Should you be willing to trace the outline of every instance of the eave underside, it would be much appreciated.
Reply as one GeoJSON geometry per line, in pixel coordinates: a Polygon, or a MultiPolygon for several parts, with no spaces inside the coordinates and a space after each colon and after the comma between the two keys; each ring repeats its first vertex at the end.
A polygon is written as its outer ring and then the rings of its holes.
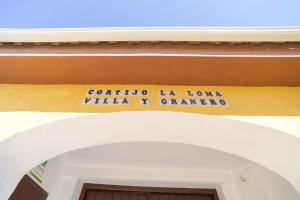
{"type": "Polygon", "coordinates": [[[104,42],[96,42],[92,43],[54,43],[36,44],[32,43],[18,44],[7,44],[0,46],[0,83],[51,84],[147,84],[170,85],[218,85],[241,86],[300,86],[300,43],[202,43],[180,42],[137,42],[133,43],[123,42],[114,43],[104,42]]]}

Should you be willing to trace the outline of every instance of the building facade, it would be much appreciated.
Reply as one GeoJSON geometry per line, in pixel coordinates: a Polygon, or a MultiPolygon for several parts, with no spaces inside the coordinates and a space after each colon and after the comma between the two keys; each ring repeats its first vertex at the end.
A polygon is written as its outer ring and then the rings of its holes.
{"type": "Polygon", "coordinates": [[[300,199],[300,162],[298,158],[300,154],[300,35],[298,29],[278,30],[268,29],[246,30],[242,29],[230,30],[212,30],[194,29],[138,30],[130,29],[110,30],[97,29],[77,31],[71,30],[2,31],[0,51],[0,141],[0,199],[19,199],[18,194],[22,192],[22,177],[26,177],[40,188],[43,198],[63,200],[74,199],[174,199],[212,199],[233,200],[300,199]]]}

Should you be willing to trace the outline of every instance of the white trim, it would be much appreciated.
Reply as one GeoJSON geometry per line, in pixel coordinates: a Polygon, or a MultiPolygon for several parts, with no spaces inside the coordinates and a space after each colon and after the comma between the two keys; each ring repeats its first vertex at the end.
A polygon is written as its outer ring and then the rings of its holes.
{"type": "Polygon", "coordinates": [[[62,28],[40,29],[0,29],[0,42],[79,42],[112,41],[197,41],[202,42],[206,41],[213,42],[273,42],[300,41],[300,26],[295,27],[238,27],[240,28],[232,27],[204,27],[200,28],[194,27],[145,27],[134,28],[130,27],[118,28],[62,28]]]}
{"type": "Polygon", "coordinates": [[[69,53],[65,54],[65,53],[58,54],[44,53],[23,53],[25,54],[19,53],[15,53],[7,54],[8,53],[1,54],[0,52],[0,57],[21,57],[19,56],[26,57],[41,57],[39,56],[48,57],[91,57],[95,56],[108,57],[139,57],[147,56],[146,57],[158,56],[163,57],[171,57],[169,56],[176,57],[248,57],[255,57],[253,58],[260,57],[268,57],[266,58],[275,57],[286,57],[290,58],[295,57],[300,57],[300,54],[247,54],[189,54],[163,53],[165,54],[159,53],[139,53],[141,54],[134,53],[130,54],[130,53],[126,54],[122,53],[118,54],[118,53],[114,54],[94,53],[89,53],[85,54],[79,53],[78,54],[74,53],[69,54],[69,53]]]}

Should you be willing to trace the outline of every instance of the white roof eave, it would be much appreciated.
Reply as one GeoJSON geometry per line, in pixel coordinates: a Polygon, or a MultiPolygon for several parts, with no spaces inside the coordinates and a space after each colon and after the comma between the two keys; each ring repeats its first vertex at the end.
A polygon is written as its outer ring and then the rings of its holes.
{"type": "Polygon", "coordinates": [[[127,41],[173,41],[171,42],[180,41],[211,42],[295,42],[300,41],[300,27],[221,27],[142,27],[125,27],[121,28],[61,28],[39,29],[0,29],[0,42],[4,43],[7,42],[105,42],[114,41],[118,42],[127,41]]]}

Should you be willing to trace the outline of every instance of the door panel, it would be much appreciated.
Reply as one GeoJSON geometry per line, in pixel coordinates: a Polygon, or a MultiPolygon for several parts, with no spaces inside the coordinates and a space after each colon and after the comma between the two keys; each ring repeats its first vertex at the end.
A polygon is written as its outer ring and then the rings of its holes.
{"type": "Polygon", "coordinates": [[[215,200],[213,195],[205,194],[181,194],[163,193],[156,194],[154,193],[150,193],[149,196],[149,200],[215,200]]]}
{"type": "Polygon", "coordinates": [[[104,185],[99,185],[98,190],[96,185],[94,183],[90,189],[85,183],[80,199],[81,200],[218,200],[217,192],[213,189],[180,189],[176,190],[175,188],[152,188],[134,187],[120,186],[116,186],[116,190],[113,190],[113,186],[105,186],[103,190],[100,187],[104,185]],[[127,189],[129,191],[123,191],[127,189]]]}
{"type": "Polygon", "coordinates": [[[36,183],[29,177],[26,174],[21,180],[17,186],[15,190],[9,199],[10,200],[46,200],[46,199],[48,195],[46,191],[45,191],[36,183]]]}

